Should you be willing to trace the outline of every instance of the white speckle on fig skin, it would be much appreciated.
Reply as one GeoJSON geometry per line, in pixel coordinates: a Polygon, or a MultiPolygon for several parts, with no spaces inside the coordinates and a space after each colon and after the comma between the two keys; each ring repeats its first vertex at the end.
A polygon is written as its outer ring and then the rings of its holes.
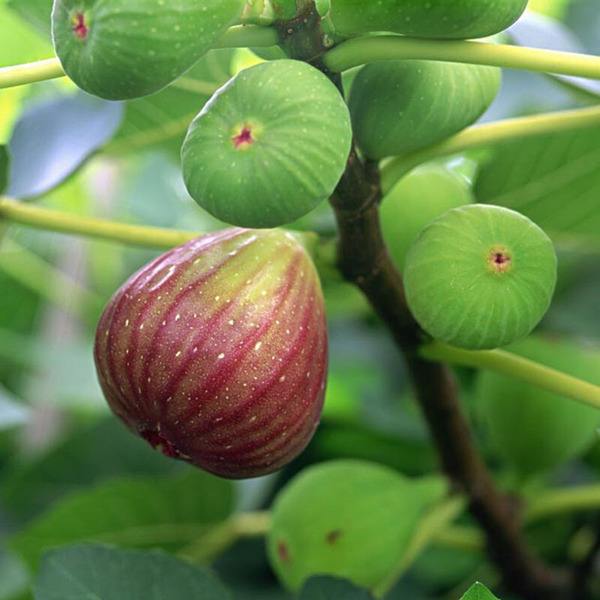
{"type": "Polygon", "coordinates": [[[324,395],[327,360],[327,336],[322,295],[314,266],[298,242],[279,231],[254,232],[236,229],[210,235],[167,253],[134,275],[108,304],[98,328],[110,334],[97,337],[95,357],[100,381],[111,408],[132,430],[152,432],[160,422],[160,434],[189,461],[213,473],[230,478],[254,477],[274,471],[293,459],[307,445],[319,421],[324,395]],[[158,273],[171,265],[178,265],[176,274],[160,288],[161,301],[157,291],[148,291],[158,273]],[[315,377],[307,383],[305,372],[315,372],[315,377]],[[132,326],[126,329],[122,326],[128,318],[132,326]],[[234,272],[244,277],[231,277],[234,272]]]}

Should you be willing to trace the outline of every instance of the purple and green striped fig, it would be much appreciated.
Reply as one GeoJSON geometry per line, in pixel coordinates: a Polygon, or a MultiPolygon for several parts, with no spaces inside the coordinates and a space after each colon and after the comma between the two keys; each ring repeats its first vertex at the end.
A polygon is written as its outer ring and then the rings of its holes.
{"type": "Polygon", "coordinates": [[[209,472],[228,478],[249,478],[273,472],[294,459],[307,446],[318,424],[324,398],[327,364],[327,335],[324,306],[318,275],[306,250],[292,234],[277,230],[228,229],[196,239],[164,254],[133,275],[112,298],[102,316],[97,329],[95,357],[100,383],[111,408],[130,428],[168,456],[186,460],[209,472]]]}

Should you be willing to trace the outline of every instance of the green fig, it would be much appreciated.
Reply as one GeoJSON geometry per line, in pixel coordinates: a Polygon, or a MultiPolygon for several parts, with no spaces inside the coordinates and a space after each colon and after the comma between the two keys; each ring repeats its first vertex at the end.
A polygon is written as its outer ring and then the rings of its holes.
{"type": "Polygon", "coordinates": [[[196,202],[214,216],[229,224],[257,228],[273,227],[291,222],[307,214],[333,192],[344,170],[350,150],[352,135],[348,109],[336,87],[318,70],[304,62],[284,59],[264,63],[242,71],[214,95],[192,123],[182,148],[183,173],[187,189],[196,202]]]}
{"type": "MultiPolygon", "coordinates": [[[[600,411],[529,384],[500,374],[485,371],[480,373],[475,389],[476,403],[479,415],[485,424],[492,447],[501,458],[517,472],[525,476],[548,471],[581,454],[594,442],[596,429],[600,426],[600,411]]],[[[583,348],[577,344],[538,337],[531,337],[508,347],[511,352],[600,386],[600,351],[583,348]]]]}
{"type": "Polygon", "coordinates": [[[389,251],[396,265],[403,271],[408,250],[422,229],[437,217],[449,210],[472,203],[474,198],[466,178],[440,165],[431,164],[419,167],[400,180],[385,197],[380,210],[383,235],[389,251]]]}
{"type": "Polygon", "coordinates": [[[405,553],[422,517],[433,504],[442,499],[446,491],[444,482],[440,478],[409,479],[387,467],[359,460],[340,460],[314,466],[305,470],[282,490],[275,501],[271,528],[267,539],[269,559],[280,580],[291,590],[298,590],[307,579],[314,575],[327,574],[345,578],[360,586],[372,588],[386,580],[394,573],[405,553]]]}
{"type": "Polygon", "coordinates": [[[341,36],[349,36],[370,32],[393,32],[415,37],[446,39],[462,39],[486,37],[501,32],[514,23],[523,13],[527,5],[527,0],[381,0],[377,1],[353,0],[331,0],[330,20],[336,33],[341,36]]]}
{"type": "Polygon", "coordinates": [[[349,99],[349,104],[354,132],[361,150],[369,158],[378,159],[414,151],[440,141],[460,131],[475,122],[487,109],[498,93],[501,80],[501,71],[494,67],[490,67],[417,60],[374,62],[362,68],[353,82],[349,99]]]}
{"type": "Polygon", "coordinates": [[[158,91],[177,79],[211,48],[223,33],[240,15],[245,0],[86,0],[54,0],[52,15],[52,33],[55,50],[67,75],[82,89],[94,95],[111,100],[129,99],[144,96],[158,91]]]}
{"type": "Polygon", "coordinates": [[[409,250],[406,260],[404,278],[407,300],[413,314],[423,329],[435,339],[466,349],[490,349],[504,346],[528,335],[543,317],[549,307],[556,284],[557,272],[557,259],[553,244],[545,233],[529,219],[514,211],[496,206],[473,204],[448,211],[428,225],[420,234],[409,250]]]}

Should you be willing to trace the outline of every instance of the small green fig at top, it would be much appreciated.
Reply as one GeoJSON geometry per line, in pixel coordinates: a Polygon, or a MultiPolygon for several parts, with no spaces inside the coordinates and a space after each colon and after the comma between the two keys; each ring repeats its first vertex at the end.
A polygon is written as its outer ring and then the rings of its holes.
{"type": "Polygon", "coordinates": [[[88,0],[54,0],[52,15],[52,33],[55,50],[67,75],[82,89],[91,94],[110,100],[118,100],[136,98],[157,92],[175,80],[196,63],[198,59],[210,49],[229,26],[237,20],[244,5],[244,0],[88,0]]]}
{"type": "Polygon", "coordinates": [[[522,14],[529,0],[345,0],[331,0],[330,20],[336,33],[341,36],[349,36],[369,32],[392,32],[414,37],[441,39],[462,39],[487,37],[503,31],[515,22],[522,14]]]}

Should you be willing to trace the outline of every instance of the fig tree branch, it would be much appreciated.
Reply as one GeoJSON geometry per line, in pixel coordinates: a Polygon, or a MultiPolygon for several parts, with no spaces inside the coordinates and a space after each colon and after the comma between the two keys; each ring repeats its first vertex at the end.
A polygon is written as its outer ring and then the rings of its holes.
{"type": "Polygon", "coordinates": [[[449,41],[422,39],[393,35],[354,38],[344,42],[327,52],[323,58],[325,66],[333,72],[341,72],[371,62],[386,60],[407,59],[434,60],[493,66],[596,79],[600,79],[600,57],[580,54],[474,41],[449,41]]]}
{"type": "Polygon", "coordinates": [[[169,249],[184,243],[201,235],[200,233],[118,223],[108,220],[84,217],[47,209],[19,202],[8,198],[0,197],[0,221],[3,220],[45,230],[79,235],[138,246],[162,249],[169,249]]]}
{"type": "Polygon", "coordinates": [[[557,394],[600,409],[600,387],[504,350],[478,351],[473,351],[456,348],[440,342],[432,342],[422,346],[421,355],[426,358],[458,365],[491,370],[529,383],[557,394]]]}
{"type": "Polygon", "coordinates": [[[542,135],[585,129],[596,126],[600,128],[600,105],[578,109],[567,110],[530,116],[507,119],[471,127],[439,143],[415,152],[393,158],[382,166],[381,183],[384,194],[390,191],[397,181],[418,165],[433,159],[504,142],[530,138],[542,135]]]}

